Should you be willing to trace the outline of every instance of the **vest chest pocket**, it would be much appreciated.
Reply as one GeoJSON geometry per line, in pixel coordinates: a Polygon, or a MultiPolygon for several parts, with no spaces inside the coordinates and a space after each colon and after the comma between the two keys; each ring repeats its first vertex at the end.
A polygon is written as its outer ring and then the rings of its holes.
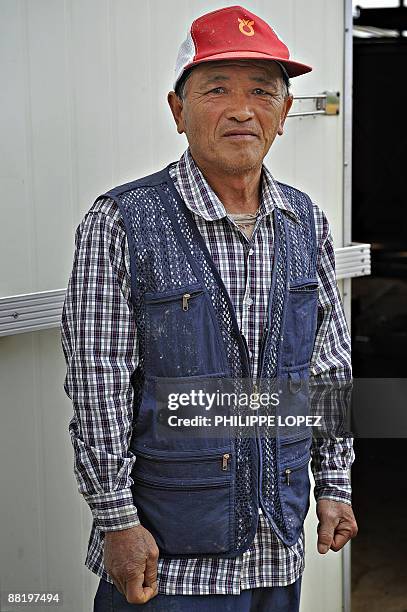
{"type": "Polygon", "coordinates": [[[317,280],[302,280],[292,284],[288,289],[283,331],[282,352],[282,366],[293,366],[308,363],[311,359],[315,338],[318,308],[318,300],[319,286],[317,280]]]}
{"type": "Polygon", "coordinates": [[[146,353],[145,365],[147,374],[161,377],[202,375],[226,371],[227,367],[218,325],[209,296],[201,284],[191,284],[184,287],[158,293],[145,293],[144,297],[146,310],[146,337],[145,341],[146,353]]]}

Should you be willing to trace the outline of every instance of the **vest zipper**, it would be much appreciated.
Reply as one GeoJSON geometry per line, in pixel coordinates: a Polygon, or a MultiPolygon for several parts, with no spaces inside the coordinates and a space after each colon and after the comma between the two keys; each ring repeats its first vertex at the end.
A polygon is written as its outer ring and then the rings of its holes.
{"type": "Polygon", "coordinates": [[[266,323],[263,333],[261,343],[259,356],[258,365],[258,373],[257,377],[256,382],[260,379],[261,379],[261,376],[263,368],[263,360],[265,348],[266,343],[268,335],[268,324],[266,323]]]}
{"type": "Polygon", "coordinates": [[[142,474],[133,476],[133,481],[148,487],[166,490],[179,490],[184,491],[205,490],[215,488],[230,486],[232,480],[223,478],[221,479],[210,479],[203,481],[201,480],[193,481],[186,479],[182,479],[181,482],[176,482],[169,479],[155,479],[148,476],[146,477],[142,474]]]}
{"type": "Polygon", "coordinates": [[[228,453],[224,453],[222,459],[222,469],[223,471],[227,471],[230,457],[230,454],[228,453]]]}
{"type": "Polygon", "coordinates": [[[152,305],[156,304],[158,305],[162,303],[174,301],[180,301],[182,305],[183,310],[188,310],[189,306],[188,301],[204,293],[204,289],[199,288],[190,290],[180,295],[180,292],[162,296],[159,295],[151,296],[147,293],[145,299],[146,304],[152,305]]]}
{"type": "MultiPolygon", "coordinates": [[[[263,366],[263,358],[265,346],[266,341],[268,333],[268,328],[266,324],[263,334],[261,343],[260,350],[258,365],[260,369],[260,377],[258,369],[258,374],[254,383],[252,383],[252,392],[258,395],[259,389],[258,381],[261,377],[263,366]]],[[[242,333],[241,336],[245,347],[249,368],[251,380],[253,377],[253,369],[250,365],[250,359],[248,347],[246,338],[242,333]]]]}
{"type": "Polygon", "coordinates": [[[232,456],[229,452],[218,455],[195,455],[179,457],[170,457],[162,455],[152,455],[135,450],[135,454],[148,460],[155,462],[177,462],[175,463],[184,462],[211,461],[215,462],[220,460],[221,467],[222,471],[229,471],[230,461],[232,456]]]}
{"type": "MultiPolygon", "coordinates": [[[[258,428],[257,422],[254,426],[255,432],[256,444],[258,457],[257,468],[258,486],[259,490],[258,503],[261,508],[260,496],[261,497],[260,493],[262,485],[262,463],[261,444],[259,439],[258,428]]],[[[245,349],[247,358],[248,368],[250,375],[250,382],[254,393],[258,394],[258,390],[257,381],[253,384],[253,369],[250,362],[250,358],[248,346],[245,336],[241,332],[241,336],[245,349]]]]}
{"type": "Polygon", "coordinates": [[[310,458],[307,456],[303,457],[301,457],[291,464],[291,466],[289,469],[288,467],[284,469],[285,482],[287,486],[290,486],[290,478],[292,473],[302,468],[309,463],[310,458]]]}
{"type": "Polygon", "coordinates": [[[250,377],[252,379],[253,370],[250,364],[250,358],[248,346],[247,341],[243,333],[241,333],[241,338],[243,342],[247,359],[248,368],[250,377]]]}
{"type": "Polygon", "coordinates": [[[188,309],[188,301],[191,297],[191,294],[187,293],[185,293],[182,297],[182,305],[183,311],[187,311],[188,309]]]}

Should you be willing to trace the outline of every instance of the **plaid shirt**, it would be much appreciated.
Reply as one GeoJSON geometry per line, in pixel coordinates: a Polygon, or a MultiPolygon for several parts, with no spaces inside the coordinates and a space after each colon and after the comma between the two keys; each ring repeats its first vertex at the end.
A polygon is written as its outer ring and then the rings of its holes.
{"type": "MultiPolygon", "coordinates": [[[[130,259],[123,220],[115,201],[105,198],[93,204],[76,229],[74,261],[65,299],[61,324],[62,344],[67,365],[64,387],[73,404],[73,416],[68,426],[74,450],[74,468],[79,490],[90,507],[93,519],[85,564],[92,572],[112,583],[103,563],[103,540],[105,531],[126,529],[139,524],[130,488],[133,483],[130,475],[136,458],[128,449],[131,434],[133,391],[130,379],[138,363],[137,333],[130,293],[130,259]]],[[[276,206],[295,214],[267,168],[263,165],[261,203],[252,238],[248,239],[231,218],[195,163],[188,148],[179,161],[171,165],[170,174],[178,191],[190,210],[229,293],[237,314],[241,330],[246,337],[255,378],[260,340],[266,316],[273,261],[273,237],[272,210],[276,206]]],[[[276,537],[260,509],[259,524],[253,543],[245,553],[232,559],[158,559],[158,592],[170,594],[239,594],[241,590],[257,587],[288,585],[298,579],[304,568],[304,529],[295,545],[287,547],[276,537]]],[[[310,369],[311,379],[331,380],[341,386],[351,381],[350,337],[336,283],[333,243],[328,221],[322,210],[314,204],[318,249],[318,275],[320,283],[317,332],[310,369]]],[[[314,492],[316,499],[325,498],[351,503],[349,472],[354,456],[351,438],[318,444],[313,440],[311,465],[316,484],[314,492]]]]}

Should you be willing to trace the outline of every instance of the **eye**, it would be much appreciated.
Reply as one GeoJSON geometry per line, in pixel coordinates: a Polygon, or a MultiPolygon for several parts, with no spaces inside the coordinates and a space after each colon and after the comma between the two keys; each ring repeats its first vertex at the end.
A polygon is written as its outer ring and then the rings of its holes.
{"type": "Polygon", "coordinates": [[[223,93],[225,91],[224,87],[219,87],[221,86],[217,87],[209,91],[211,92],[208,93],[216,93],[214,94],[223,93]]]}
{"type": "Polygon", "coordinates": [[[266,91],[260,88],[257,88],[252,91],[258,95],[271,95],[266,91]]]}

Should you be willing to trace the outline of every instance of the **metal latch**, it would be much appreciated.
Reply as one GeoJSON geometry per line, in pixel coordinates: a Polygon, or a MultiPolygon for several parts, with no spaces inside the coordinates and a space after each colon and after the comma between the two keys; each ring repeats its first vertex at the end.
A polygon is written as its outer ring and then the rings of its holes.
{"type": "Polygon", "coordinates": [[[327,115],[339,115],[340,92],[336,91],[326,91],[320,94],[294,96],[295,112],[289,112],[287,116],[290,117],[297,117],[322,114],[327,115]],[[311,101],[309,102],[302,102],[304,101],[311,101]]]}

